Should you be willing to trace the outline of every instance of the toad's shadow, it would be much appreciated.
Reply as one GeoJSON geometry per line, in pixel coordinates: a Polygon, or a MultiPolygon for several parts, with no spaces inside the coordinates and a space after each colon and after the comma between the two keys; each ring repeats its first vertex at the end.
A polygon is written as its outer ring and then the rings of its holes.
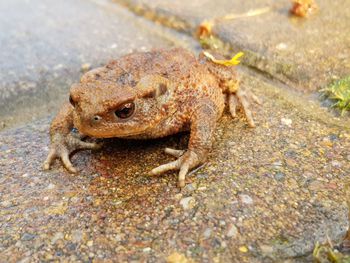
{"type": "Polygon", "coordinates": [[[177,187],[177,172],[169,172],[163,175],[157,176],[151,176],[149,173],[152,169],[160,165],[174,160],[174,158],[164,153],[164,148],[168,147],[178,149],[186,149],[188,141],[189,135],[185,133],[181,133],[176,135],[154,140],[136,140],[110,139],[104,139],[102,148],[98,151],[85,151],[75,154],[73,162],[78,164],[79,170],[84,171],[84,174],[90,174],[92,179],[89,186],[89,194],[103,200],[102,206],[106,205],[105,209],[111,209],[110,204],[116,209],[131,209],[135,210],[138,207],[142,210],[148,207],[152,207],[157,200],[167,200],[180,191],[177,187]]]}

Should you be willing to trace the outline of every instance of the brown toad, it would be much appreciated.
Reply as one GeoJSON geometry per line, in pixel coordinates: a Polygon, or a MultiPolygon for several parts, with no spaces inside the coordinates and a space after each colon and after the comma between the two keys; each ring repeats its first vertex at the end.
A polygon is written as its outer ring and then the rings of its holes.
{"type": "Polygon", "coordinates": [[[150,174],[159,174],[171,170],[179,170],[179,184],[182,188],[185,183],[185,176],[189,170],[203,163],[206,159],[208,153],[212,146],[213,135],[217,121],[223,112],[226,101],[232,114],[235,118],[237,106],[241,106],[250,126],[255,126],[249,109],[250,101],[260,102],[251,92],[238,89],[238,80],[233,68],[220,65],[213,63],[202,54],[197,59],[189,52],[183,49],[178,48],[169,50],[157,50],[141,53],[133,53],[111,62],[103,67],[92,70],[83,75],[79,83],[71,86],[70,93],[70,103],[64,104],[52,123],[50,128],[51,144],[49,153],[43,167],[48,169],[55,158],[61,158],[65,167],[72,173],[76,172],[69,158],[69,154],[76,149],[97,149],[99,144],[82,141],[83,136],[89,136],[97,138],[107,138],[114,137],[130,139],[139,139],[158,138],[184,131],[190,130],[190,139],[187,151],[166,148],[165,152],[178,158],[177,160],[160,166],[152,170],[150,174]],[[72,132],[72,128],[78,128],[79,134],[72,132]]]}

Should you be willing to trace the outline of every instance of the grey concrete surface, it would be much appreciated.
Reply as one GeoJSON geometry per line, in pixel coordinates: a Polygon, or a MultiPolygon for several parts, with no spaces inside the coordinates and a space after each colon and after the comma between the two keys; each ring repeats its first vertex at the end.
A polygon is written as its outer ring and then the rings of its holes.
{"type": "Polygon", "coordinates": [[[264,73],[277,80],[304,91],[314,91],[324,87],[334,80],[339,79],[350,74],[350,6],[347,0],[318,0],[319,10],[308,18],[302,18],[292,17],[289,13],[291,6],[291,1],[286,0],[276,1],[267,0],[261,1],[254,0],[244,1],[189,1],[182,0],[178,1],[144,0],[114,0],[135,12],[165,25],[191,34],[195,33],[198,26],[205,20],[214,22],[213,31],[214,36],[225,42],[230,44],[234,53],[242,50],[246,53],[243,63],[264,73]],[[250,16],[255,10],[257,15],[250,16]],[[261,9],[268,9],[260,14],[261,9]]]}
{"type": "MultiPolygon", "coordinates": [[[[145,50],[155,47],[186,46],[195,51],[196,45],[192,39],[135,16],[116,4],[106,1],[47,1],[43,0],[29,1],[0,1],[0,119],[8,127],[0,133],[0,262],[180,262],[290,262],[310,262],[312,251],[316,243],[331,240],[335,245],[341,242],[349,227],[349,216],[350,124],[347,119],[335,116],[311,97],[278,85],[255,71],[239,66],[239,73],[244,80],[243,85],[253,90],[264,104],[253,109],[258,128],[249,130],[241,115],[234,120],[226,113],[217,128],[214,147],[205,166],[188,176],[187,185],[181,192],[176,186],[176,172],[151,178],[147,173],[154,167],[172,159],[163,153],[164,147],[187,148],[188,134],[180,134],[159,140],[139,141],[105,140],[105,147],[99,151],[82,151],[74,154],[71,159],[80,172],[76,175],[69,174],[57,161],[49,172],[43,172],[40,167],[48,152],[50,116],[67,96],[70,84],[80,78],[82,64],[89,63],[94,67],[110,59],[137,49],[145,50]]],[[[132,2],[150,4],[149,13],[142,14],[149,18],[161,11],[178,26],[186,25],[193,30],[202,19],[259,7],[255,1],[234,2],[228,1],[192,1],[182,5],[183,1],[146,1],[136,0],[132,2]],[[181,16],[183,23],[178,20],[175,16],[181,16]]],[[[233,34],[228,22],[217,24],[216,33],[233,34]]],[[[244,34],[248,35],[253,22],[247,18],[244,34]]],[[[269,50],[256,50],[260,54],[276,54],[269,50]]],[[[336,57],[334,62],[345,63],[347,58],[336,57]]],[[[286,16],[284,8],[279,19],[286,16]]],[[[312,18],[303,23],[314,23],[312,18]]],[[[309,25],[302,26],[312,31],[309,25]]]]}
{"type": "Polygon", "coordinates": [[[106,140],[104,149],[96,152],[84,151],[76,153],[72,158],[74,165],[81,171],[76,175],[69,174],[58,161],[48,173],[40,170],[48,150],[48,119],[0,133],[0,257],[6,261],[69,261],[164,262],[168,257],[181,256],[188,262],[262,262],[273,262],[288,259],[292,262],[310,262],[310,255],[317,242],[326,242],[328,238],[335,244],[340,243],[348,228],[348,201],[350,127],[339,127],[325,110],[292,93],[288,94],[260,79],[241,73],[245,80],[245,85],[250,86],[263,101],[263,105],[254,111],[258,126],[255,130],[248,128],[241,116],[234,120],[226,113],[217,129],[214,147],[206,165],[188,177],[185,189],[180,192],[176,186],[177,178],[176,172],[150,178],[148,173],[152,168],[171,159],[162,152],[165,147],[186,148],[188,137],[185,133],[160,140],[139,141],[106,140]]]}
{"type": "Polygon", "coordinates": [[[350,75],[350,6],[348,1],[340,0],[333,1],[323,0],[318,0],[319,11],[308,18],[302,18],[294,17],[289,14],[290,5],[284,2],[273,5],[259,1],[256,7],[271,7],[270,11],[258,16],[219,22],[213,31],[220,39],[231,44],[234,48],[248,51],[245,63],[254,67],[290,85],[295,86],[302,90],[317,90],[326,86],[333,81],[350,75]]]}

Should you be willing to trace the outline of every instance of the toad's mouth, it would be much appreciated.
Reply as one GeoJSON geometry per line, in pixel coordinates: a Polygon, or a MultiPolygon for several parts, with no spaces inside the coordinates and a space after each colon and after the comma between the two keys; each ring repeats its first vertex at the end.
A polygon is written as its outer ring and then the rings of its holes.
{"type": "Polygon", "coordinates": [[[151,131],[153,126],[147,125],[132,128],[132,132],[130,127],[116,127],[112,124],[107,124],[95,127],[85,123],[77,116],[75,116],[74,121],[74,127],[77,128],[80,133],[87,136],[95,138],[130,138],[144,135],[151,131]]]}
{"type": "Polygon", "coordinates": [[[79,132],[87,136],[95,138],[125,138],[129,137],[138,136],[147,133],[148,127],[142,128],[140,128],[136,131],[131,132],[129,131],[125,131],[113,128],[114,127],[100,127],[98,128],[80,125],[82,124],[78,122],[75,125],[79,132]]]}

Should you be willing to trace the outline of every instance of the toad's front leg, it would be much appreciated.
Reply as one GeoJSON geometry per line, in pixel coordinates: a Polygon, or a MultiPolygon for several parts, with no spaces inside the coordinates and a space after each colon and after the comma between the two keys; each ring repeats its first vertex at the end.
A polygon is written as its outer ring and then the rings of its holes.
{"type": "Polygon", "coordinates": [[[56,158],[60,158],[67,170],[75,174],[77,171],[72,164],[69,158],[69,154],[75,150],[80,149],[95,149],[99,148],[99,144],[85,142],[81,140],[82,136],[75,132],[72,132],[73,124],[73,107],[68,103],[63,105],[61,109],[53,121],[50,128],[50,133],[51,143],[49,152],[46,160],[43,165],[43,169],[46,170],[50,169],[51,164],[56,158]]]}
{"type": "Polygon", "coordinates": [[[187,151],[177,150],[166,148],[165,152],[178,158],[177,160],[160,166],[151,171],[152,175],[160,174],[172,170],[179,170],[179,177],[178,179],[179,187],[184,187],[185,183],[185,177],[189,170],[190,170],[205,162],[209,151],[212,146],[213,136],[219,112],[216,108],[214,103],[208,100],[201,101],[201,102],[192,115],[190,128],[191,130],[189,143],[187,151]]]}

